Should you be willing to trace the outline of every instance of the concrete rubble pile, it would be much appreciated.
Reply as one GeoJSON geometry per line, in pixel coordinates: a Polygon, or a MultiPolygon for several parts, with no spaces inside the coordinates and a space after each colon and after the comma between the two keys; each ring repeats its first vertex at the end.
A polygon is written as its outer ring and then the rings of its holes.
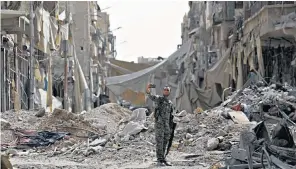
{"type": "MultiPolygon", "coordinates": [[[[174,116],[174,121],[178,124],[175,133],[174,141],[172,145],[171,152],[168,157],[169,160],[174,161],[178,160],[181,161],[191,162],[191,165],[202,165],[207,168],[217,162],[221,161],[231,148],[234,145],[238,144],[240,131],[249,126],[235,123],[230,119],[225,119],[222,115],[223,111],[231,111],[230,109],[224,108],[225,109],[219,107],[211,110],[198,113],[187,113],[186,111],[182,111],[174,116]],[[191,157],[196,159],[190,161],[191,157]]],[[[152,114],[141,125],[137,125],[138,130],[134,129],[135,133],[131,134],[123,135],[122,134],[127,125],[111,139],[112,144],[119,144],[131,148],[135,146],[143,151],[139,157],[150,159],[155,156],[155,143],[156,145],[154,134],[154,119],[152,114]]],[[[131,149],[128,151],[132,152],[135,151],[131,149]]],[[[138,158],[137,155],[132,158],[138,158]]]]}
{"type": "Polygon", "coordinates": [[[107,134],[114,134],[118,129],[119,124],[123,122],[127,121],[132,112],[129,110],[118,105],[119,104],[112,103],[108,103],[110,104],[105,104],[88,112],[83,112],[81,113],[85,119],[85,120],[89,121],[92,125],[97,126],[97,128],[100,128],[105,129],[107,134]]]}
{"type": "Polygon", "coordinates": [[[225,156],[233,146],[238,144],[240,131],[246,128],[250,125],[249,123],[245,124],[245,123],[236,122],[230,119],[226,119],[223,117],[223,113],[232,110],[230,109],[221,107],[217,107],[210,110],[199,112],[195,111],[194,114],[188,114],[180,118],[191,120],[180,121],[177,125],[174,144],[177,150],[188,154],[183,158],[188,159],[193,158],[198,163],[207,166],[213,165],[223,160],[225,156]]]}
{"type": "Polygon", "coordinates": [[[243,112],[250,116],[250,120],[254,120],[258,121],[262,120],[267,117],[268,118],[272,116],[280,118],[283,117],[282,113],[285,113],[292,121],[296,122],[296,112],[295,114],[296,106],[296,88],[291,87],[286,85],[274,84],[267,86],[260,83],[259,84],[250,86],[250,87],[244,89],[240,95],[237,95],[238,92],[234,92],[233,96],[229,96],[229,99],[225,101],[222,105],[229,102],[231,100],[233,100],[232,105],[239,104],[243,105],[244,109],[243,112]]]}
{"type": "MultiPolygon", "coordinates": [[[[242,90],[241,94],[234,93],[230,98],[221,105],[225,105],[231,103],[230,108],[236,110],[236,108],[241,106],[244,113],[250,121],[257,121],[257,123],[248,127],[248,128],[241,131],[240,136],[239,144],[234,147],[228,157],[225,157],[225,166],[231,168],[263,168],[261,167],[269,168],[274,167],[284,169],[294,169],[296,165],[296,153],[295,149],[296,127],[295,122],[296,118],[296,89],[290,86],[278,84],[273,84],[268,86],[261,83],[258,83],[242,90]]],[[[223,113],[224,118],[233,118],[231,113],[223,113]]]]}
{"type": "MultiPolygon", "coordinates": [[[[1,121],[5,130],[14,132],[8,129],[20,128],[63,132],[71,133],[61,140],[58,140],[50,146],[26,150],[27,156],[36,160],[43,160],[47,158],[55,158],[68,160],[85,165],[101,166],[105,168],[112,167],[118,168],[125,166],[130,163],[138,164],[155,162],[154,114],[147,116],[146,108],[141,108],[131,111],[114,103],[110,103],[101,106],[88,112],[84,112],[77,114],[70,113],[61,109],[55,109],[52,114],[40,116],[32,112],[22,112],[17,114],[12,112],[3,112],[1,121]]],[[[230,165],[237,164],[238,159],[233,159],[233,155],[238,151],[242,151],[242,131],[249,131],[259,124],[258,121],[263,120],[270,116],[280,119],[288,119],[290,114],[287,112],[287,117],[280,113],[276,114],[271,114],[276,110],[270,111],[275,107],[283,111],[292,113],[295,109],[293,106],[296,101],[293,88],[287,86],[275,85],[266,86],[260,85],[254,85],[243,90],[241,95],[235,92],[228,98],[234,101],[226,101],[219,106],[209,110],[203,111],[197,108],[194,112],[190,112],[182,111],[174,115],[174,120],[177,124],[175,135],[171,150],[167,158],[175,165],[201,165],[204,167],[230,165]],[[247,105],[241,111],[233,109],[233,105],[240,104],[247,105]],[[228,102],[228,106],[224,103],[228,102]]],[[[18,151],[10,151],[15,148],[11,147],[6,150],[14,155],[21,154],[25,154],[18,151]]],[[[276,125],[267,123],[267,130],[271,130],[276,125]]],[[[13,137],[5,141],[13,142],[13,137]]],[[[266,147],[270,150],[274,147],[269,145],[266,147]]],[[[245,159],[243,164],[248,165],[245,159]]]]}
{"type": "MultiPolygon", "coordinates": [[[[8,154],[17,158],[27,158],[42,161],[49,157],[63,159],[72,159],[69,161],[80,162],[85,161],[88,165],[88,159],[97,158],[102,161],[115,158],[114,156],[121,147],[110,142],[110,139],[114,133],[118,130],[117,126],[128,119],[131,113],[128,109],[123,108],[116,104],[109,103],[91,111],[78,114],[71,113],[61,109],[56,108],[53,113],[41,116],[39,112],[3,112],[1,118],[2,127],[1,136],[1,147],[2,153],[8,154]],[[26,131],[25,134],[35,131],[41,132],[45,131],[56,132],[65,132],[70,134],[52,143],[51,146],[31,147],[24,147],[20,146],[19,141],[16,137],[18,131],[26,131]],[[100,153],[105,151],[106,156],[100,153]],[[90,155],[94,155],[87,159],[90,155]]],[[[40,164],[40,165],[34,167],[44,168],[45,166],[40,164]]],[[[123,158],[127,155],[123,155],[123,157],[117,157],[119,158],[123,158]]],[[[26,136],[22,133],[21,137],[26,136]]],[[[33,137],[26,135],[30,138],[33,137]]],[[[130,154],[132,152],[126,152],[130,154]]]]}
{"type": "Polygon", "coordinates": [[[89,121],[85,120],[84,119],[83,115],[77,115],[62,109],[55,109],[52,114],[49,115],[48,118],[44,119],[42,123],[40,123],[38,130],[59,131],[68,132],[72,135],[76,137],[83,137],[88,138],[90,133],[91,133],[99,135],[105,134],[104,133],[103,129],[97,128],[90,123],[89,121]]]}
{"type": "MultiPolygon", "coordinates": [[[[131,111],[116,104],[110,103],[99,107],[89,112],[83,112],[79,114],[75,114],[59,109],[55,109],[53,113],[47,116],[37,117],[31,112],[31,118],[27,117],[27,112],[22,122],[33,121],[37,122],[32,129],[55,131],[69,132],[70,135],[48,147],[38,147],[34,149],[25,150],[27,157],[40,161],[46,158],[54,158],[65,159],[83,164],[91,164],[95,165],[98,160],[103,167],[118,167],[132,162],[140,164],[144,162],[151,162],[155,160],[154,118],[153,114],[147,117],[146,109],[141,108],[131,111]],[[26,118],[35,120],[25,120],[26,118]]],[[[238,144],[239,132],[243,126],[235,123],[228,119],[223,118],[221,114],[224,111],[219,108],[209,111],[190,113],[183,111],[175,115],[174,121],[177,122],[177,129],[172,147],[168,157],[169,161],[175,161],[174,165],[187,165],[190,158],[197,158],[197,159],[189,161],[191,165],[202,165],[206,168],[215,162],[221,160],[233,144],[238,144]]],[[[7,121],[7,128],[15,128],[14,121],[10,122],[5,116],[10,117],[12,112],[1,117],[7,121]]],[[[13,155],[24,154],[19,151],[14,151],[13,155]]],[[[8,148],[7,152],[12,152],[13,148],[8,148]]],[[[21,159],[26,157],[17,157],[21,159]]],[[[17,128],[21,128],[20,124],[17,128]]]]}
{"type": "MultiPolygon", "coordinates": [[[[152,114],[146,117],[146,109],[142,108],[137,109],[132,112],[116,104],[110,103],[99,107],[89,112],[83,112],[79,114],[73,114],[61,109],[55,109],[51,115],[38,118],[32,114],[32,118],[41,120],[36,127],[40,130],[61,131],[70,133],[69,137],[57,142],[53,145],[43,149],[29,150],[30,154],[36,158],[41,160],[46,157],[54,157],[70,159],[73,161],[81,163],[89,163],[93,159],[102,163],[106,163],[105,167],[109,166],[118,167],[124,164],[132,162],[142,163],[155,160],[154,118],[152,114]],[[116,161],[111,164],[107,163],[111,161],[116,161]]],[[[223,112],[232,111],[228,108],[218,107],[211,110],[200,112],[188,113],[185,111],[176,114],[174,120],[177,124],[174,140],[171,150],[168,157],[169,161],[180,161],[174,165],[188,165],[188,159],[191,165],[201,165],[208,167],[213,164],[224,159],[225,154],[229,154],[229,151],[233,145],[237,145],[239,141],[239,132],[246,127],[238,122],[234,122],[230,119],[223,118],[223,112]],[[190,161],[191,157],[196,159],[190,161]],[[184,160],[187,164],[183,164],[184,160]]],[[[10,121],[6,117],[5,120],[10,121]]]]}
{"type": "Polygon", "coordinates": [[[14,132],[13,129],[22,129],[33,130],[37,130],[43,118],[47,118],[45,116],[38,118],[35,116],[33,115],[37,112],[31,111],[25,111],[21,110],[23,111],[15,112],[11,111],[1,112],[1,144],[10,144],[15,142],[14,132]]]}

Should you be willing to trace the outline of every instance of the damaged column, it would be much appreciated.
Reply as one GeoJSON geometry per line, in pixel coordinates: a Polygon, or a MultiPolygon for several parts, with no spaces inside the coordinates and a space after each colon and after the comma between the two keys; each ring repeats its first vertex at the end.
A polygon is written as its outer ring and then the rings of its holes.
{"type": "Polygon", "coordinates": [[[260,73],[263,78],[265,74],[264,63],[262,55],[262,47],[261,40],[260,38],[256,38],[256,39],[257,55],[259,67],[259,73],[260,73]]]}

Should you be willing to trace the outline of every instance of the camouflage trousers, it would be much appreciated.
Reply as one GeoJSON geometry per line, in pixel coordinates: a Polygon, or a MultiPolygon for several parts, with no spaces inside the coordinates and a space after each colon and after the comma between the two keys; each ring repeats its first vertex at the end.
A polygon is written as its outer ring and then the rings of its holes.
{"type": "Polygon", "coordinates": [[[155,130],[156,148],[156,156],[158,161],[166,159],[165,158],[165,154],[167,147],[170,136],[170,132],[169,123],[162,119],[158,119],[155,123],[155,130]]]}

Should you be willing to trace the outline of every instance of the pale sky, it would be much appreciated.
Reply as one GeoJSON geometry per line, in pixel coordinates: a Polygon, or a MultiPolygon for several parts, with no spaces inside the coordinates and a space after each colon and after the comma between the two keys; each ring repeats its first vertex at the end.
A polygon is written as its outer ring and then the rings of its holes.
{"type": "Polygon", "coordinates": [[[150,0],[99,0],[98,3],[101,9],[109,7],[111,8],[102,11],[109,13],[110,17],[110,25],[112,30],[118,27],[122,27],[122,29],[113,32],[117,39],[117,57],[116,59],[128,61],[137,61],[137,57],[141,56],[148,57],[159,57],[157,56],[167,57],[177,49],[177,45],[181,43],[181,23],[185,14],[189,11],[188,1],[150,0]],[[121,44],[119,43],[126,41],[126,43],[121,44]]]}

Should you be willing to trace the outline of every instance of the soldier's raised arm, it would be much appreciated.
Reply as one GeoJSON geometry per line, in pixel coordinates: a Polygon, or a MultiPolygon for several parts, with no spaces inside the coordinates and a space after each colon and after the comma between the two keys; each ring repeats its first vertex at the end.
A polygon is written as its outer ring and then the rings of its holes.
{"type": "Polygon", "coordinates": [[[148,84],[146,88],[146,93],[147,95],[152,101],[157,102],[159,98],[159,97],[160,96],[151,94],[151,84],[148,84]]]}

